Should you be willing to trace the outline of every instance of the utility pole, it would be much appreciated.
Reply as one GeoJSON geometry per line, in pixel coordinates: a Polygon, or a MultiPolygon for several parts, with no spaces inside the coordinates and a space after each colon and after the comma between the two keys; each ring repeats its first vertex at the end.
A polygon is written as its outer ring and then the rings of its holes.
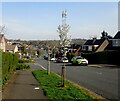
{"type": "MultiPolygon", "coordinates": [[[[71,40],[72,39],[68,38],[68,34],[70,27],[66,22],[67,15],[67,11],[62,11],[62,25],[59,25],[58,28],[57,32],[59,33],[60,41],[61,48],[63,49],[63,55],[65,58],[66,54],[66,48],[70,46],[71,40]]],[[[63,63],[61,76],[62,78],[62,82],[61,86],[64,87],[65,86],[65,82],[66,68],[65,63],[63,63]]]]}
{"type": "Polygon", "coordinates": [[[48,45],[48,61],[47,72],[48,76],[50,73],[50,47],[48,45]]]}

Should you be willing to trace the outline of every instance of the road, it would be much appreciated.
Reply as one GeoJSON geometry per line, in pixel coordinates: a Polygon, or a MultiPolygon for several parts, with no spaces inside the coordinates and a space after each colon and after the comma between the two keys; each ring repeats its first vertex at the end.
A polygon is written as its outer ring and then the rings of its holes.
{"type": "MultiPolygon", "coordinates": [[[[71,81],[90,90],[108,99],[116,99],[120,98],[120,96],[118,94],[119,90],[118,85],[118,73],[120,70],[120,66],[110,65],[96,65],[80,66],[74,66],[69,63],[66,63],[66,78],[71,81]]],[[[51,71],[52,71],[60,75],[61,75],[61,68],[63,64],[64,63],[59,63],[51,62],[51,71]]],[[[38,58],[40,59],[36,59],[36,61],[35,65],[38,66],[42,67],[43,69],[47,69],[47,61],[41,58],[42,59],[38,58]]]]}

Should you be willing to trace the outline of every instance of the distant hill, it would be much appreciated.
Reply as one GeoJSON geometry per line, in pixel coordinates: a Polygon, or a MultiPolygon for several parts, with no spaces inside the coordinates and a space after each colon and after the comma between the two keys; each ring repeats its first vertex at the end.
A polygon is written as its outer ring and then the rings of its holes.
{"type": "MultiPolygon", "coordinates": [[[[60,40],[28,40],[30,41],[22,40],[10,40],[12,41],[19,42],[23,44],[32,45],[39,48],[43,48],[47,46],[55,47],[53,46],[57,47],[60,47],[60,43],[59,45],[60,40]]],[[[73,45],[74,44],[79,45],[83,45],[86,41],[86,39],[81,39],[77,38],[79,39],[72,39],[71,45],[72,44],[73,45]]]]}
{"type": "Polygon", "coordinates": [[[86,41],[86,39],[72,39],[72,44],[74,44],[83,45],[86,41]]]}

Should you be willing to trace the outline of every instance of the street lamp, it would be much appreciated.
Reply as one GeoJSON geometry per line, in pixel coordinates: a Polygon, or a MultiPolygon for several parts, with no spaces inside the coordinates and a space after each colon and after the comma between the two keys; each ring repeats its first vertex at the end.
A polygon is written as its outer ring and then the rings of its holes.
{"type": "Polygon", "coordinates": [[[48,45],[48,61],[47,72],[48,76],[50,73],[50,47],[48,45]]]}

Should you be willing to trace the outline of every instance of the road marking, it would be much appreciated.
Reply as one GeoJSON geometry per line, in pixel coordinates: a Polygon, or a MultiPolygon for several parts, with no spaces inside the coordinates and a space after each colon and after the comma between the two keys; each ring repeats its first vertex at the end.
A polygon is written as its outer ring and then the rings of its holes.
{"type": "Polygon", "coordinates": [[[89,65],[87,66],[94,67],[101,67],[103,66],[97,65],[89,65]]]}
{"type": "Polygon", "coordinates": [[[42,69],[47,70],[46,68],[41,65],[37,63],[34,64],[37,65],[41,67],[42,69]]]}

